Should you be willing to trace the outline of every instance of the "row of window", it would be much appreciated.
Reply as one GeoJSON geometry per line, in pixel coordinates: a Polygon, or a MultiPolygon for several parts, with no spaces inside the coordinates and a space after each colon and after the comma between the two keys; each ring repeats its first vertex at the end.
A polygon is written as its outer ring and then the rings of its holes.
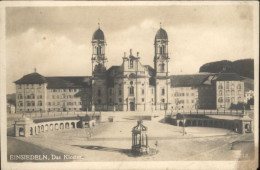
{"type": "Polygon", "coordinates": [[[79,89],[52,89],[49,91],[54,92],[79,92],[79,89]]]}
{"type": "MultiPolygon", "coordinates": [[[[231,83],[227,82],[226,83],[225,88],[228,89],[230,88],[230,85],[229,84],[231,83]]],[[[236,88],[237,86],[237,89],[241,89],[242,88],[241,84],[237,84],[236,88]]],[[[218,87],[218,89],[223,89],[223,85],[221,83],[218,87]]],[[[234,89],[235,87],[235,85],[233,84],[231,84],[231,89],[234,89]]]]}
{"type": "MultiPolygon", "coordinates": [[[[225,93],[225,95],[230,95],[230,90],[226,90],[225,93]]],[[[231,90],[231,94],[232,96],[235,95],[235,90],[231,90]]],[[[219,90],[219,94],[218,92],[219,95],[223,95],[223,90],[219,90]]],[[[237,94],[241,94],[242,92],[243,91],[239,90],[238,89],[237,94]]]]}
{"type": "Polygon", "coordinates": [[[66,102],[68,103],[64,102],[48,102],[48,106],[53,106],[57,105],[57,106],[61,105],[65,106],[63,105],[67,104],[67,106],[73,106],[82,105],[82,102],[66,102]]]}
{"type": "MultiPolygon", "coordinates": [[[[27,89],[35,89],[33,88],[41,89],[42,88],[42,84],[26,84],[23,86],[27,89]]],[[[22,85],[17,85],[18,87],[16,88],[21,89],[22,89],[22,85]]]]}
{"type": "MultiPolygon", "coordinates": [[[[24,98],[27,99],[35,99],[35,95],[33,94],[29,94],[31,95],[25,95],[24,98]]],[[[23,95],[22,94],[18,94],[17,98],[19,99],[23,99],[23,95]]],[[[37,99],[42,99],[42,95],[37,95],[37,99]]]]}
{"type": "MultiPolygon", "coordinates": [[[[122,95],[122,90],[120,89],[118,89],[118,95],[122,95]]],[[[109,92],[110,97],[113,93],[113,90],[111,88],[109,91],[109,92]]],[[[98,89],[98,96],[101,96],[101,91],[102,90],[98,89]]]]}
{"type": "MultiPolygon", "coordinates": [[[[36,106],[35,102],[33,101],[29,101],[25,102],[27,104],[25,105],[29,107],[32,106],[36,106]]],[[[42,101],[38,101],[37,104],[37,106],[42,106],[42,101]]],[[[18,106],[22,107],[23,106],[23,102],[19,102],[18,105],[18,106]]]]}
{"type": "MultiPolygon", "coordinates": [[[[226,97],[225,100],[225,102],[230,103],[230,102],[233,103],[235,102],[235,98],[234,97],[230,98],[231,97],[226,97]]],[[[219,97],[218,100],[219,103],[223,103],[224,102],[224,98],[223,97],[219,97]]],[[[242,98],[240,97],[238,97],[238,102],[242,102],[242,98]]]]}
{"type": "Polygon", "coordinates": [[[194,93],[188,93],[184,94],[186,93],[181,93],[175,92],[174,96],[176,97],[181,96],[190,96],[188,95],[194,96],[194,93]]]}
{"type": "Polygon", "coordinates": [[[59,99],[62,98],[60,99],[70,98],[74,98],[74,95],[69,95],[64,94],[60,95],[54,95],[48,97],[50,98],[55,99],[59,99]]]}
{"type": "Polygon", "coordinates": [[[195,100],[189,100],[191,101],[187,100],[186,99],[186,103],[185,100],[181,99],[183,100],[181,100],[177,98],[176,100],[175,98],[175,104],[182,104],[192,102],[190,103],[195,103],[195,100]]]}
{"type": "Polygon", "coordinates": [[[51,111],[82,111],[82,108],[65,108],[67,109],[61,108],[48,108],[49,113],[51,111]]]}

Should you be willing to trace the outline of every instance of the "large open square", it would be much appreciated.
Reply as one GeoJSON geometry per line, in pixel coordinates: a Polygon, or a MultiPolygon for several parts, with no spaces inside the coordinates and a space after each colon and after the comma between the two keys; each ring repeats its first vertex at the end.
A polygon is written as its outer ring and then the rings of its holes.
{"type": "MultiPolygon", "coordinates": [[[[148,132],[148,145],[153,151],[151,155],[137,156],[133,155],[131,151],[132,139],[132,128],[137,124],[137,120],[129,120],[129,118],[123,118],[117,122],[108,122],[98,123],[95,127],[91,128],[60,130],[43,133],[25,138],[21,137],[15,139],[20,140],[54,151],[49,153],[49,158],[53,161],[60,161],[64,159],[63,155],[59,160],[58,155],[51,153],[62,153],[68,155],[75,156],[71,159],[65,159],[65,161],[168,161],[191,160],[236,160],[240,159],[241,153],[230,149],[232,142],[242,139],[252,139],[254,135],[250,134],[240,135],[231,131],[226,129],[203,127],[185,127],[186,134],[183,135],[183,127],[179,127],[164,123],[163,121],[159,119],[152,121],[143,121],[143,125],[147,126],[148,132]]],[[[9,140],[14,137],[8,137],[9,140]]],[[[11,150],[11,146],[7,148],[11,150]]]]}

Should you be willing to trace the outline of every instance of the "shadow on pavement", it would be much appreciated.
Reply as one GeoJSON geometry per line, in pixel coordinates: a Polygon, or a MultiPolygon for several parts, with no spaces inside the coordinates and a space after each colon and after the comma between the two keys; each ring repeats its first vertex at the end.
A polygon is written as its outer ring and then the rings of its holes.
{"type": "Polygon", "coordinates": [[[149,156],[157,154],[158,152],[157,150],[150,148],[150,150],[149,154],[144,155],[136,154],[138,153],[133,153],[131,149],[123,149],[119,148],[107,147],[102,146],[90,145],[72,145],[78,147],[85,149],[92,150],[103,151],[112,152],[116,152],[124,154],[130,157],[147,156],[149,156]]]}

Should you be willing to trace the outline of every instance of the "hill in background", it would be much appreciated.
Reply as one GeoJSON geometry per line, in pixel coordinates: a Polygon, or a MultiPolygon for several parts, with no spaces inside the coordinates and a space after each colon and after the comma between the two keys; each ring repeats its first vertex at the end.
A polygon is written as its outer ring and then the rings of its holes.
{"type": "Polygon", "coordinates": [[[226,69],[225,72],[234,72],[243,77],[254,79],[254,59],[241,59],[243,60],[238,60],[231,62],[233,61],[225,60],[219,61],[207,63],[201,66],[199,72],[203,72],[216,73],[222,72],[224,67],[226,69]]]}

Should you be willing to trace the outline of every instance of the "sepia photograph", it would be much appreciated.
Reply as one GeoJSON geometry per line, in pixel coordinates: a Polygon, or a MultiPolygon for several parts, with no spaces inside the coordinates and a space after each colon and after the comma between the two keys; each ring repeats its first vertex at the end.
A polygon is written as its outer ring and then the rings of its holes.
{"type": "Polygon", "coordinates": [[[1,3],[1,122],[1,169],[118,169],[254,169],[258,167],[258,126],[259,113],[258,109],[259,77],[259,3],[255,1],[247,2],[162,2],[158,1],[142,2],[59,2],[53,3],[39,2],[32,4],[21,2],[13,3],[9,2],[1,3]]]}

